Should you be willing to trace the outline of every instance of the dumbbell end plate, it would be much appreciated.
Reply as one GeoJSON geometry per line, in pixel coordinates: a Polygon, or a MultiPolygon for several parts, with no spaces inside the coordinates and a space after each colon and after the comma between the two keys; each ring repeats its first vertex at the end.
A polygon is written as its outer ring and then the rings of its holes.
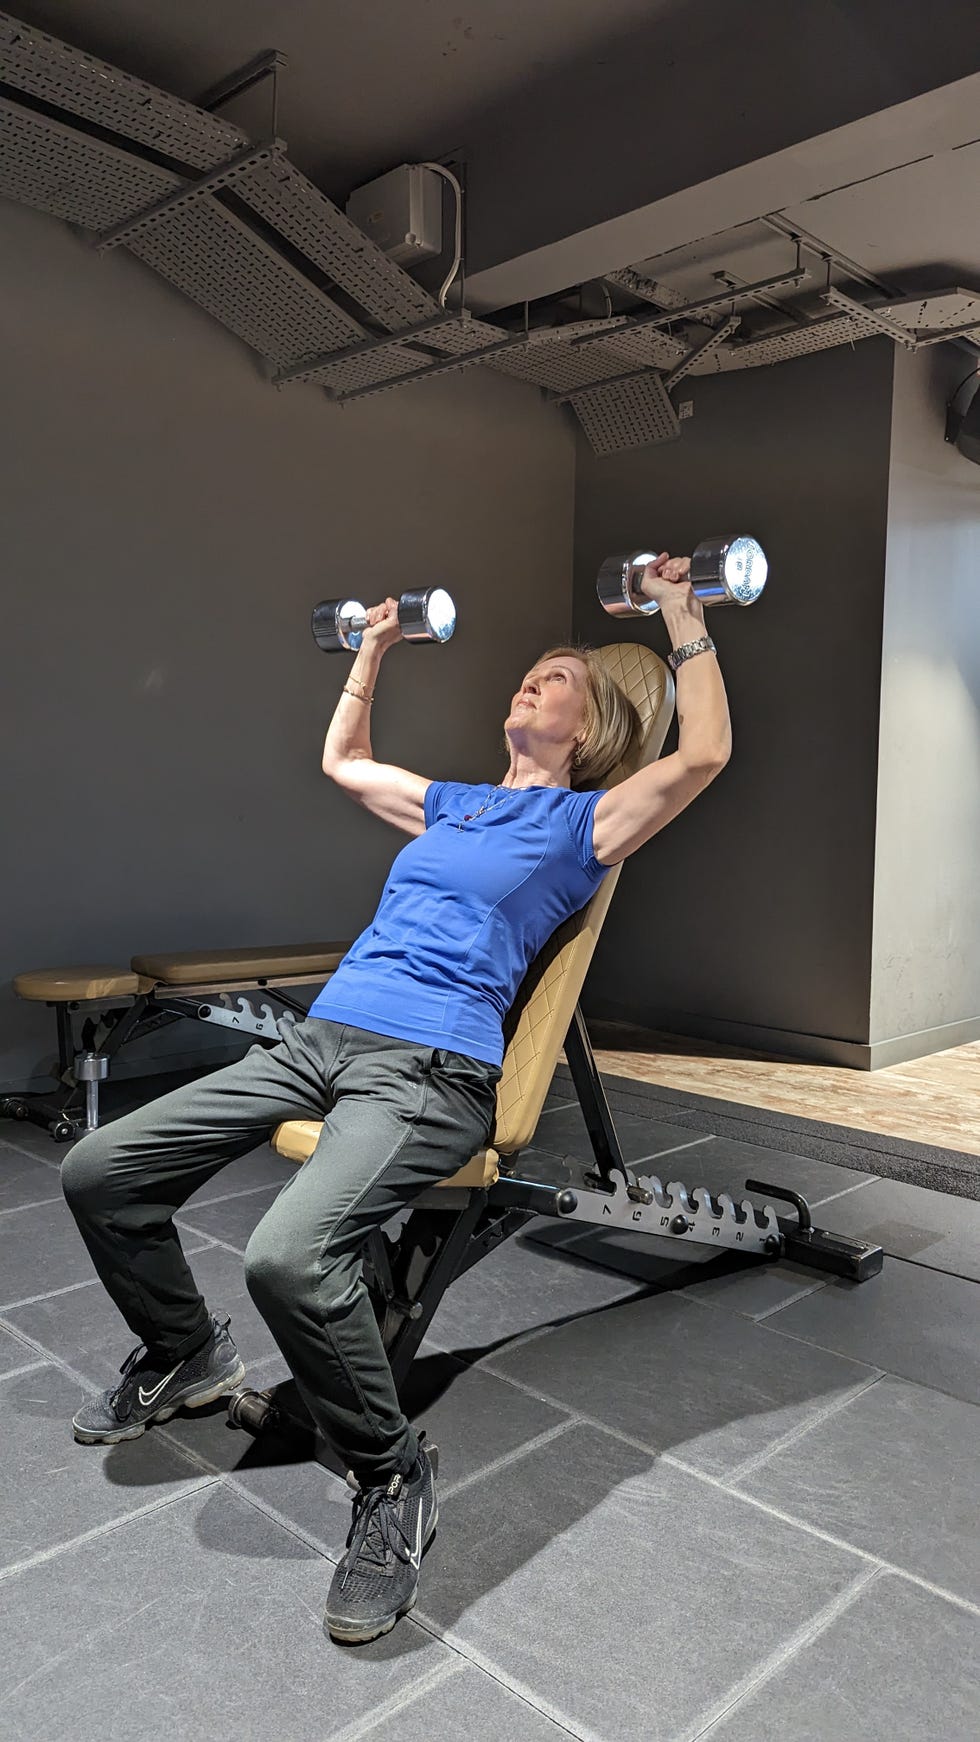
{"type": "Polygon", "coordinates": [[[656,560],[656,553],[649,550],[611,556],[605,560],[600,569],[597,584],[597,592],[600,602],[608,613],[614,616],[651,615],[659,611],[660,605],[655,600],[642,600],[638,591],[646,565],[656,560]]]}
{"type": "Polygon", "coordinates": [[[365,607],[360,601],[349,599],[323,601],[313,608],[311,623],[312,633],[318,647],[323,651],[358,651],[361,645],[362,629],[354,629],[351,624],[365,617],[365,607]]]}
{"type": "Polygon", "coordinates": [[[411,641],[433,641],[441,643],[451,639],[456,627],[456,611],[453,599],[445,589],[439,587],[403,593],[399,606],[399,622],[404,639],[411,641]]]}
{"type": "Polygon", "coordinates": [[[748,535],[714,537],[704,540],[697,546],[692,556],[691,581],[696,594],[704,604],[732,603],[745,606],[755,602],[764,590],[768,573],[767,560],[759,541],[748,535]]]}

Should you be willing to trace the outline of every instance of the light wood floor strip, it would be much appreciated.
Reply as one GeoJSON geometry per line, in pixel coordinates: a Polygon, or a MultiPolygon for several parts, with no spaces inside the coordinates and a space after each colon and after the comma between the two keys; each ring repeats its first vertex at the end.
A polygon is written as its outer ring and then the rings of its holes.
{"type": "Polygon", "coordinates": [[[599,1023],[591,1026],[599,1070],[605,1073],[636,1079],[675,1090],[980,1155],[980,1041],[872,1073],[766,1055],[676,1036],[599,1023]]]}

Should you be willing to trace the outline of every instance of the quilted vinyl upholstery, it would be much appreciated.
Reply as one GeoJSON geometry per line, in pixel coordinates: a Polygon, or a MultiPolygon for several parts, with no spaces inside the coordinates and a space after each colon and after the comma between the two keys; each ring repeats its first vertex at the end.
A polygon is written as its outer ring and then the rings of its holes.
{"type": "MultiPolygon", "coordinates": [[[[558,929],[533,964],[520,989],[505,1026],[505,1052],[502,1078],[498,1086],[494,1149],[501,1155],[515,1154],[531,1142],[620,871],[620,865],[611,870],[588,905],[558,929]]],[[[637,753],[608,777],[604,785],[611,786],[659,756],[674,711],[674,682],[666,663],[640,643],[620,643],[597,649],[612,677],[638,708],[643,734],[637,753]]],[[[274,1148],[289,1159],[304,1160],[313,1152],[320,1128],[316,1122],[293,1121],[279,1127],[273,1139],[274,1148]]],[[[457,1175],[443,1183],[450,1185],[469,1183],[457,1175]]]]}
{"type": "MultiPolygon", "coordinates": [[[[506,1045],[503,1074],[498,1087],[494,1146],[501,1155],[513,1154],[530,1144],[621,868],[615,866],[587,906],[557,930],[528,972],[505,1026],[506,1045]]],[[[674,682],[666,663],[640,643],[610,644],[598,650],[608,671],[638,709],[643,733],[639,749],[627,765],[620,765],[603,784],[610,786],[658,757],[674,711],[674,682]]]]}

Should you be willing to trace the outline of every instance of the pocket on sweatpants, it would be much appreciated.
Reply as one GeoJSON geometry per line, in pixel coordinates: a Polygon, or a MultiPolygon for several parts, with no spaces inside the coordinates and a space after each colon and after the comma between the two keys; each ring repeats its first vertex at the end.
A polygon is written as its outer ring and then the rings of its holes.
{"type": "Polygon", "coordinates": [[[444,1049],[433,1049],[430,1060],[430,1074],[475,1085],[482,1084],[495,1090],[502,1074],[501,1068],[470,1057],[461,1053],[444,1049]]]}
{"type": "Polygon", "coordinates": [[[429,1074],[432,1081],[449,1095],[457,1095],[471,1108],[478,1109],[484,1128],[484,1140],[489,1141],[496,1114],[496,1090],[502,1073],[501,1068],[446,1049],[434,1049],[430,1057],[429,1074]]]}

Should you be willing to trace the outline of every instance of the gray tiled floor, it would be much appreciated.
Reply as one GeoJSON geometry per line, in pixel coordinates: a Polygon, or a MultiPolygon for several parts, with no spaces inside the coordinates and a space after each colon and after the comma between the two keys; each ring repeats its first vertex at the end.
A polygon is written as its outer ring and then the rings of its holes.
{"type": "Polygon", "coordinates": [[[238,1253],[243,1253],[253,1229],[275,1200],[280,1189],[278,1185],[271,1189],[255,1189],[206,1204],[187,1204],[177,1219],[178,1227],[230,1244],[238,1253]]]}
{"type": "Polygon", "coordinates": [[[555,1322],[571,1314],[597,1309],[636,1294],[643,1286],[632,1279],[616,1276],[576,1259],[538,1246],[522,1232],[496,1249],[457,1280],[444,1295],[432,1322],[430,1338],[444,1349],[474,1351],[555,1322]]]}
{"type": "MultiPolygon", "coordinates": [[[[13,1742],[163,1741],[404,1742],[555,1742],[570,1735],[591,1742],[886,1742],[970,1742],[977,1735],[980,1647],[980,1211],[972,1204],[803,1159],[630,1118],[618,1121],[632,1158],[676,1152],[648,1169],[717,1191],[761,1175],[827,1201],[818,1222],[882,1240],[890,1254],[882,1277],[856,1288],[791,1264],[752,1266],[614,1237],[539,1221],[476,1265],[446,1293],[414,1368],[405,1405],[440,1448],[440,1527],[425,1563],[418,1609],[381,1642],[352,1652],[329,1645],[320,1629],[324,1595],[349,1522],[349,1491],[302,1446],[231,1431],[221,1406],[180,1415],[138,1441],[111,1449],[75,1446],[67,1422],[84,1391],[111,1382],[133,1340],[99,1285],[61,1199],[56,1168],[65,1152],[33,1126],[0,1127],[0,1349],[4,1489],[0,1503],[0,1731],[13,1742]]],[[[243,1286],[240,1249],[290,1169],[261,1148],[205,1186],[184,1209],[185,1245],[212,1308],[229,1310],[252,1384],[269,1385],[286,1375],[282,1360],[243,1286]]],[[[588,1158],[578,1109],[552,1105],[521,1171],[560,1179],[564,1156],[588,1158]]]]}
{"type": "Polygon", "coordinates": [[[90,1540],[0,1585],[1,1627],[11,1674],[4,1704],[5,1734],[11,1738],[72,1738],[72,1742],[127,1742],[136,1735],[154,1741],[199,1742],[200,1737],[281,1737],[293,1742],[319,1742],[452,1658],[447,1647],[408,1619],[394,1634],[359,1652],[327,1650],[320,1625],[325,1565],[316,1552],[218,1483],[90,1540]]]}
{"type": "MultiPolygon", "coordinates": [[[[7,1311],[3,1316],[6,1324],[42,1345],[55,1358],[96,1388],[111,1383],[134,1340],[112,1303],[97,1282],[89,1287],[70,1289],[7,1311]]],[[[230,1314],[234,1323],[234,1336],[247,1366],[275,1352],[274,1340],[246,1293],[240,1257],[216,1246],[197,1251],[192,1266],[199,1287],[214,1310],[230,1314]]],[[[184,1249],[190,1256],[197,1242],[189,1238],[184,1249]]],[[[63,1216],[74,1230],[64,1207],[63,1216]]]]}
{"type": "Polygon", "coordinates": [[[955,1273],[980,1283],[980,1203],[880,1178],[859,1191],[850,1192],[826,1207],[836,1231],[879,1243],[888,1253],[946,1273],[955,1273]]]}
{"type": "Polygon", "coordinates": [[[711,1474],[725,1475],[878,1376],[877,1370],[811,1346],[776,1337],[747,1319],[701,1308],[666,1292],[587,1316],[488,1358],[495,1372],[548,1397],[571,1413],[578,1413],[711,1474]]]}
{"type": "Polygon", "coordinates": [[[7,1568],[29,1561],[37,1554],[154,1502],[170,1499],[199,1475],[182,1453],[158,1436],[109,1448],[76,1448],[68,1424],[84,1394],[68,1376],[50,1363],[28,1372],[13,1372],[0,1379],[0,1407],[3,1413],[4,1490],[2,1531],[0,1535],[0,1567],[7,1568]]]}
{"type": "Polygon", "coordinates": [[[825,1545],[585,1425],[578,1425],[511,1468],[446,1501],[442,1531],[428,1561],[421,1613],[460,1646],[493,1661],[513,1685],[534,1690],[561,1723],[622,1742],[659,1742],[675,1736],[813,1614],[847,1590],[864,1567],[848,1550],[825,1545]],[[464,1556],[448,1544],[466,1541],[464,1556]]]}
{"type": "Polygon", "coordinates": [[[786,1738],[806,1738],[806,1742],[850,1742],[851,1738],[937,1739],[941,1742],[976,1742],[980,1709],[980,1658],[977,1617],[886,1573],[875,1578],[858,1595],[856,1601],[741,1699],[709,1734],[719,1742],[786,1742],[786,1738]],[[910,1653],[916,1661],[917,1673],[910,1673],[910,1653]]]}
{"type": "Polygon", "coordinates": [[[738,1488],[980,1606],[980,1407],[887,1377],[866,1390],[838,1414],[814,1425],[808,1433],[777,1451],[754,1471],[737,1476],[738,1488]]]}
{"type": "Polygon", "coordinates": [[[888,1257],[881,1274],[869,1284],[859,1285],[837,1280],[791,1303],[765,1321],[775,1331],[838,1352],[858,1361],[871,1361],[897,1375],[980,1404],[980,1290],[977,1283],[888,1257]]]}
{"type": "Polygon", "coordinates": [[[417,1682],[408,1703],[393,1703],[391,1707],[369,1731],[370,1742],[456,1742],[456,1738],[466,1738],[468,1742],[567,1742],[569,1730],[560,1727],[524,1699],[508,1691],[495,1677],[460,1657],[444,1672],[441,1664],[431,1680],[417,1682]]]}
{"type": "Polygon", "coordinates": [[[58,1172],[39,1158],[0,1142],[0,1213],[60,1197],[60,1184],[58,1172]]]}

